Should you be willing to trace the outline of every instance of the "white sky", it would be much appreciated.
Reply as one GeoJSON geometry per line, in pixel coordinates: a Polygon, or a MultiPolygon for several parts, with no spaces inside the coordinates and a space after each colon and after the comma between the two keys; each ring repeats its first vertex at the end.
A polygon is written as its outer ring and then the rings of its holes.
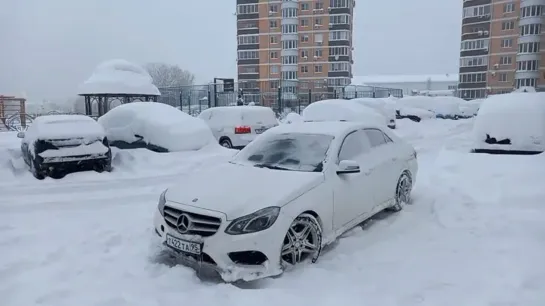
{"type": "MultiPolygon", "coordinates": [[[[98,63],[113,58],[123,58],[137,63],[162,62],[178,65],[193,72],[199,83],[205,84],[214,77],[236,77],[236,33],[235,0],[0,0],[0,94],[25,94],[31,99],[55,99],[69,97],[76,92],[77,86],[87,78],[98,63]]],[[[393,74],[426,74],[457,73],[458,65],[462,0],[356,0],[354,40],[355,44],[354,75],[393,74]]]]}

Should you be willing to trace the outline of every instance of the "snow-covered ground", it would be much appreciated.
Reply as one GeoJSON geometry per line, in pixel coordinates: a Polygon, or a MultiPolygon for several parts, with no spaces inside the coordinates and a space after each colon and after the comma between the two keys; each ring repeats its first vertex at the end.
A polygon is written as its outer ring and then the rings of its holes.
{"type": "Polygon", "coordinates": [[[325,252],[316,264],[310,264],[285,274],[281,277],[238,286],[199,280],[194,271],[186,267],[168,265],[159,257],[152,227],[152,218],[160,192],[184,173],[215,165],[228,159],[232,151],[217,149],[196,153],[155,153],[142,150],[114,152],[114,172],[100,174],[92,172],[72,174],[60,180],[37,181],[26,171],[17,151],[18,141],[13,133],[0,133],[0,305],[108,306],[203,305],[355,305],[498,306],[543,306],[545,299],[545,207],[541,201],[545,196],[545,156],[498,156],[470,154],[472,120],[428,120],[418,123],[399,119],[396,132],[415,145],[419,153],[420,171],[413,197],[415,202],[399,214],[379,216],[362,227],[351,231],[325,252]]]}

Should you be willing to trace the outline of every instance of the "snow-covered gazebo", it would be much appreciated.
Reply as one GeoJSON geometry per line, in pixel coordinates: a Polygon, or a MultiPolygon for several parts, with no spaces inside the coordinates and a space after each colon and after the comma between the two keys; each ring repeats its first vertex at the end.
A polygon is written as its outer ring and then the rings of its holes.
{"type": "Polygon", "coordinates": [[[124,60],[116,59],[104,62],[97,67],[87,81],[84,82],[79,88],[78,95],[85,97],[85,109],[86,115],[95,116],[101,116],[110,110],[112,102],[119,104],[129,103],[135,101],[152,101],[156,102],[160,92],[154,84],[152,79],[148,72],[140,66],[124,60]]]}

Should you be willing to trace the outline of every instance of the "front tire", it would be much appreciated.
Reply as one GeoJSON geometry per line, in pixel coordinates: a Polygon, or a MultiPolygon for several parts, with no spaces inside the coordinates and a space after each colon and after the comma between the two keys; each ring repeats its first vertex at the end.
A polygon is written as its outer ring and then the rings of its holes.
{"type": "Polygon", "coordinates": [[[395,201],[394,205],[389,209],[394,212],[398,212],[402,210],[405,205],[411,203],[412,179],[410,175],[407,171],[404,171],[400,177],[397,184],[396,188],[395,201]]]}
{"type": "Polygon", "coordinates": [[[281,250],[281,261],[284,266],[295,266],[311,258],[314,262],[320,254],[322,241],[322,229],[317,219],[309,213],[303,213],[296,218],[292,223],[284,239],[281,250]]]}
{"type": "Polygon", "coordinates": [[[45,174],[40,170],[41,168],[38,163],[34,160],[29,158],[29,163],[30,171],[35,178],[39,180],[41,180],[45,179],[45,174]]]}

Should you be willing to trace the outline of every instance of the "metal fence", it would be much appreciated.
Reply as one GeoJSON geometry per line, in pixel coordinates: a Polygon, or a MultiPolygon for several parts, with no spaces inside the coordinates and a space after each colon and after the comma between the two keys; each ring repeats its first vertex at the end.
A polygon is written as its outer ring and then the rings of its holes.
{"type": "Polygon", "coordinates": [[[230,106],[242,103],[247,105],[251,103],[257,105],[270,107],[277,113],[292,111],[299,113],[309,104],[320,100],[329,99],[380,98],[391,96],[398,97],[404,96],[401,89],[354,85],[343,87],[329,87],[322,82],[286,81],[262,81],[258,82],[212,83],[207,85],[198,85],[163,88],[159,88],[161,95],[158,101],[178,108],[183,111],[192,115],[196,115],[205,109],[218,106],[230,106]]]}

